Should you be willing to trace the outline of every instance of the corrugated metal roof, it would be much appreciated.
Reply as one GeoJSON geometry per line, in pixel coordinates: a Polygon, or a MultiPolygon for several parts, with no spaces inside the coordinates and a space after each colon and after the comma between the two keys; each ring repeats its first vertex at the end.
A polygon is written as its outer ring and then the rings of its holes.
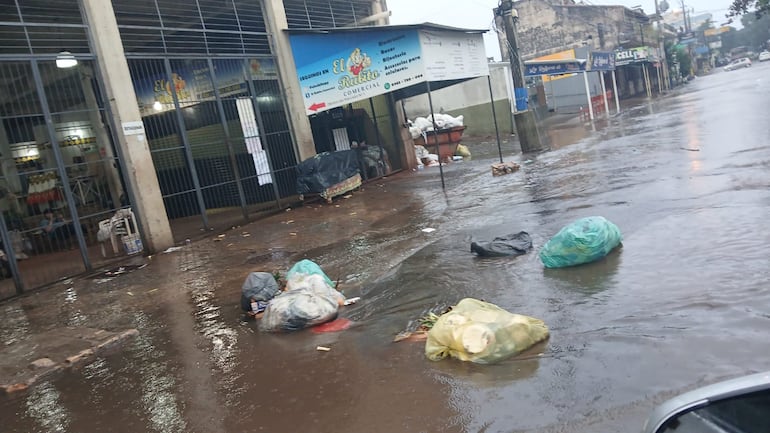
{"type": "Polygon", "coordinates": [[[271,51],[260,1],[251,0],[112,0],[125,51],[129,55],[157,54],[270,55],[271,51]]]}
{"type": "MultiPolygon", "coordinates": [[[[395,25],[381,26],[377,26],[376,29],[386,29],[393,30],[414,29],[437,30],[458,32],[472,34],[485,33],[489,30],[485,29],[467,29],[448,26],[426,22],[421,24],[395,25]]],[[[290,28],[286,31],[290,33],[323,33],[346,32],[358,32],[371,30],[375,27],[368,26],[370,27],[335,27],[323,28],[301,29],[294,29],[290,28]]]]}
{"type": "Polygon", "coordinates": [[[283,0],[289,29],[332,28],[354,26],[361,19],[372,15],[372,0],[283,0]]]}

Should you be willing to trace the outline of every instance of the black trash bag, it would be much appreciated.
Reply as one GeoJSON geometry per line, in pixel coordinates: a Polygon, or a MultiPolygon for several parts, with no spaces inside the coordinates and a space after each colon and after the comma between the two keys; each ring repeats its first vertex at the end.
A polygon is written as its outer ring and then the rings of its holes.
{"type": "Polygon", "coordinates": [[[297,194],[318,193],[359,173],[358,157],[355,151],[351,150],[343,150],[345,151],[326,152],[318,154],[311,158],[305,160],[296,166],[297,176],[297,194]]]}
{"type": "Polygon", "coordinates": [[[475,253],[479,256],[486,257],[513,256],[526,254],[532,247],[532,243],[530,235],[525,230],[517,233],[508,235],[503,237],[497,237],[490,241],[480,241],[471,243],[471,252],[475,253]]]}
{"type": "Polygon", "coordinates": [[[280,291],[278,284],[272,274],[265,272],[251,272],[247,277],[242,287],[241,308],[245,311],[252,311],[251,302],[252,299],[261,303],[265,303],[275,297],[280,291]]]}

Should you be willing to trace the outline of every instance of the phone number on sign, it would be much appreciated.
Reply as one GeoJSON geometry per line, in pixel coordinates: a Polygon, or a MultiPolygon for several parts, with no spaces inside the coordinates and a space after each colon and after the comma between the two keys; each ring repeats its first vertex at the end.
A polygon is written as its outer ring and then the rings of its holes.
{"type": "Polygon", "coordinates": [[[413,77],[404,78],[404,79],[399,81],[395,81],[391,83],[390,82],[391,86],[397,86],[403,84],[408,84],[412,82],[412,81],[416,81],[423,77],[423,74],[420,74],[413,77]]]}

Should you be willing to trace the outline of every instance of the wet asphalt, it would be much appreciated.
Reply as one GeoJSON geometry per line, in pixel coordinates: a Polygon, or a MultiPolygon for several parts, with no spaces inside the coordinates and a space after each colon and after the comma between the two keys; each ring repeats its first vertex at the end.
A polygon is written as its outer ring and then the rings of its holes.
{"type": "Polygon", "coordinates": [[[148,266],[120,276],[80,279],[0,305],[0,340],[7,345],[56,326],[87,326],[114,329],[137,328],[141,334],[119,351],[37,385],[27,392],[0,399],[1,431],[22,432],[579,432],[637,432],[654,405],[680,392],[725,378],[770,369],[765,342],[770,320],[768,221],[770,214],[770,62],[747,69],[701,77],[666,96],[640,102],[607,119],[587,124],[573,121],[542,131],[552,150],[521,156],[510,142],[503,146],[504,159],[521,163],[517,173],[493,178],[489,165],[498,159],[494,142],[472,144],[473,159],[446,166],[444,191],[436,167],[373,182],[350,197],[301,207],[146,260],[148,266]],[[534,350],[543,356],[488,366],[425,359],[421,342],[391,342],[398,332],[415,327],[417,317],[453,304],[465,296],[483,299],[511,311],[544,319],[551,329],[551,339],[534,350]],[[341,313],[355,324],[343,333],[320,334],[305,331],[284,335],[260,334],[254,323],[241,321],[238,299],[241,282],[249,271],[284,271],[301,257],[317,261],[348,295],[363,299],[341,313]],[[569,269],[545,270],[536,255],[540,247],[562,227],[577,218],[601,214],[618,225],[624,235],[623,247],[596,263],[569,269]],[[470,242],[521,231],[530,232],[534,246],[532,253],[514,258],[479,259],[470,253],[470,242]]]}

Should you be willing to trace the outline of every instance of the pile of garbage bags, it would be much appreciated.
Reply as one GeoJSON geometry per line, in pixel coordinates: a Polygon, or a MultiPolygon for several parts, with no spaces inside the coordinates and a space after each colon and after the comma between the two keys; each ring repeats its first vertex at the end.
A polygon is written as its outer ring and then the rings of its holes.
{"type": "Polygon", "coordinates": [[[267,332],[281,332],[296,331],[324,323],[336,319],[339,307],[345,302],[345,297],[334,288],[334,283],[317,264],[309,260],[302,260],[294,265],[287,273],[285,290],[281,291],[273,275],[265,272],[252,272],[243,284],[241,301],[243,309],[255,313],[264,311],[258,329],[267,332]]]}
{"type": "MultiPolygon", "coordinates": [[[[425,340],[425,356],[434,362],[449,357],[460,360],[482,364],[491,364],[519,354],[548,339],[550,331],[543,321],[533,317],[512,313],[490,303],[471,298],[466,298],[440,316],[434,314],[429,325],[420,331],[425,340]]],[[[296,331],[336,320],[340,306],[348,304],[343,294],[336,290],[336,285],[317,264],[309,260],[303,260],[296,263],[287,273],[285,290],[281,290],[272,273],[252,272],[243,284],[241,302],[244,309],[253,313],[264,312],[258,328],[266,332],[279,332],[296,331]]],[[[622,234],[617,226],[600,215],[576,220],[564,227],[544,245],[538,255],[546,268],[574,266],[599,260],[622,243],[622,234]]],[[[532,240],[527,232],[522,231],[486,241],[473,241],[470,250],[480,256],[512,256],[525,254],[532,249],[532,240]]]]}
{"type": "MultiPolygon", "coordinates": [[[[449,311],[438,317],[427,332],[425,354],[431,360],[436,361],[449,357],[481,364],[490,364],[518,354],[549,338],[549,329],[542,320],[527,316],[511,313],[493,304],[466,297],[449,311]]],[[[546,268],[568,267],[599,260],[621,244],[622,236],[618,227],[603,217],[595,216],[576,220],[564,227],[544,245],[538,255],[546,268]]],[[[480,256],[513,256],[525,254],[532,248],[531,236],[526,232],[522,231],[487,241],[472,241],[470,251],[480,256]]]]}
{"type": "Polygon", "coordinates": [[[434,115],[429,115],[426,117],[418,117],[413,120],[407,120],[410,133],[413,139],[423,136],[425,133],[434,130],[433,119],[435,116],[435,123],[438,130],[464,126],[464,116],[460,115],[456,117],[447,114],[437,113],[434,115]]]}
{"type": "MultiPolygon", "coordinates": [[[[602,216],[592,216],[576,220],[565,226],[544,245],[539,253],[539,257],[546,268],[555,268],[568,267],[593,262],[604,257],[622,243],[622,234],[617,226],[602,216]]],[[[497,237],[490,241],[472,240],[471,245],[471,252],[483,257],[514,256],[525,254],[532,249],[532,241],[530,235],[524,231],[497,237]]]]}
{"type": "Polygon", "coordinates": [[[576,220],[562,229],[544,245],[539,254],[540,259],[546,268],[557,268],[573,266],[592,262],[605,257],[608,253],[621,244],[622,240],[622,234],[617,226],[603,217],[599,216],[593,216],[576,220]]]}
{"type": "Polygon", "coordinates": [[[425,348],[425,355],[434,362],[449,357],[481,364],[491,364],[518,354],[549,338],[549,330],[543,321],[532,317],[511,313],[493,304],[470,298],[464,298],[448,312],[440,316],[428,333],[425,348]]]}

